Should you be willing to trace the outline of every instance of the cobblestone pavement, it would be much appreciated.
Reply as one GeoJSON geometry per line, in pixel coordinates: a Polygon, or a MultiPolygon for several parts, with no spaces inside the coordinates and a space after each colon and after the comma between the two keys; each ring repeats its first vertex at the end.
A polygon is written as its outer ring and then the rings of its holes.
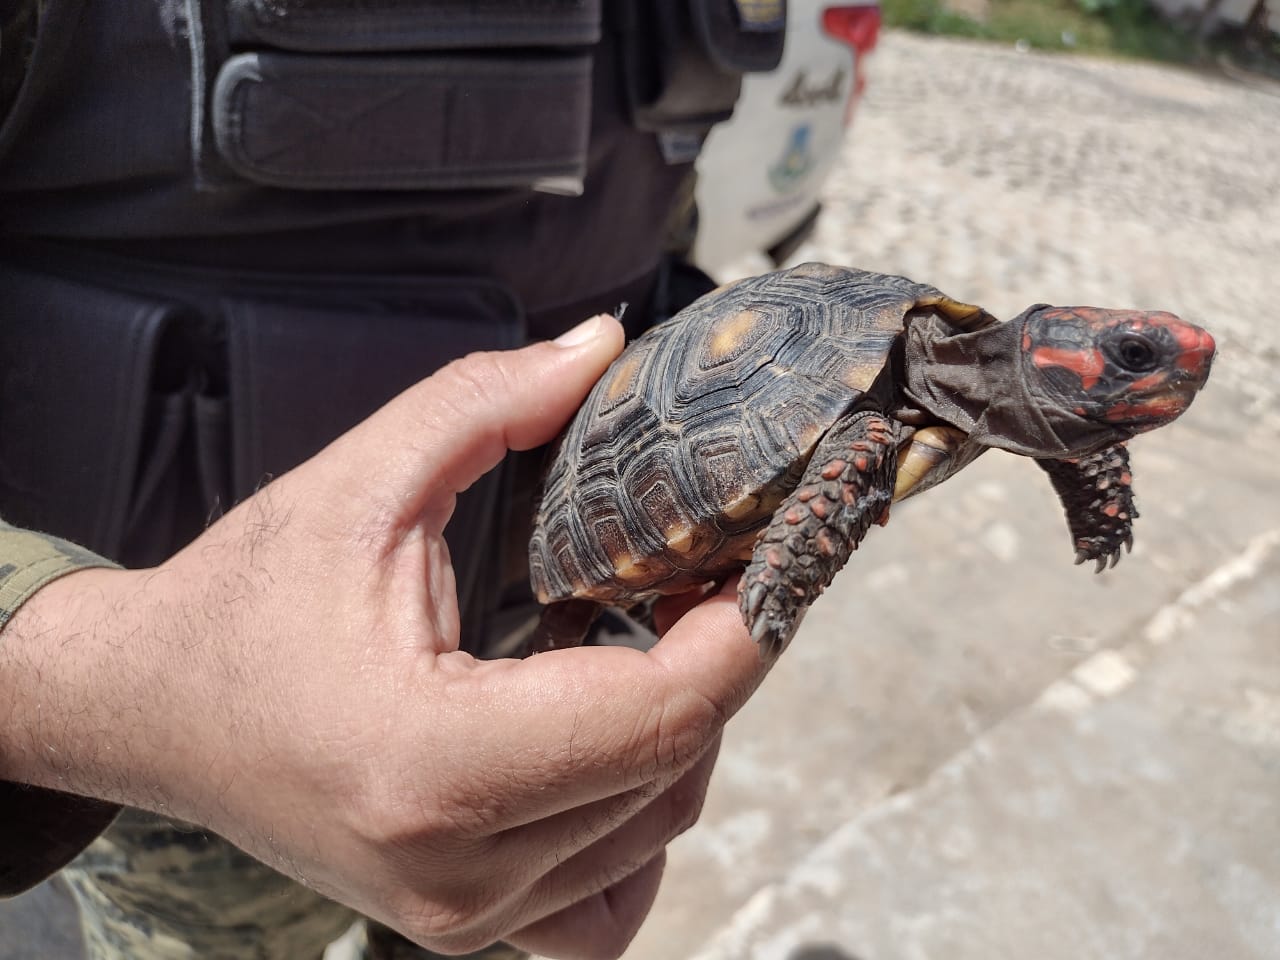
{"type": "Polygon", "coordinates": [[[1191,412],[1176,425],[1132,444],[1141,517],[1134,554],[1100,577],[1073,567],[1060,509],[1033,465],[1001,453],[986,457],[942,489],[896,509],[892,524],[874,532],[812,614],[763,689],[730,727],[702,822],[674,845],[660,901],[626,960],[819,960],[1280,957],[1280,328],[1274,304],[1280,272],[1280,96],[1180,70],[1031,53],[890,31],[883,36],[844,162],[830,184],[825,217],[803,257],[904,273],[1008,317],[1036,301],[1168,309],[1210,327],[1221,347],[1212,381],[1191,412]]]}

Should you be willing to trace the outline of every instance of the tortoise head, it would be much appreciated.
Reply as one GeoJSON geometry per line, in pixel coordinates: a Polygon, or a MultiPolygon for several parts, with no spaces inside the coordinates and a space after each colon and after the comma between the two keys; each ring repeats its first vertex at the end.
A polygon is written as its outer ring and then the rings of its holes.
{"type": "Polygon", "coordinates": [[[1167,424],[1184,412],[1207,380],[1216,349],[1210,333],[1169,313],[1050,306],[1033,308],[1022,315],[1021,355],[1023,376],[1029,393],[1042,403],[1076,415],[1093,426],[1114,427],[1118,432],[1117,440],[1167,424]]]}

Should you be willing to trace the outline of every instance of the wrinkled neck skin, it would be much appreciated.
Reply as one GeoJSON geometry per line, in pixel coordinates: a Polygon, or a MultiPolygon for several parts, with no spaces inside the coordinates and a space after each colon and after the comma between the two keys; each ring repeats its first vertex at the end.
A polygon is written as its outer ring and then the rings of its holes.
{"type": "MultiPolygon", "coordinates": [[[[905,394],[910,402],[937,419],[968,434],[968,446],[993,447],[1036,458],[1058,459],[1086,455],[1130,438],[1132,432],[1112,425],[1099,423],[1076,414],[1064,399],[1036,393],[1024,367],[1024,353],[1020,345],[1027,316],[1044,305],[1035,305],[1014,319],[976,332],[958,333],[944,320],[934,315],[913,320],[905,333],[905,394]]],[[[957,458],[970,463],[980,450],[962,450],[957,458]]]]}

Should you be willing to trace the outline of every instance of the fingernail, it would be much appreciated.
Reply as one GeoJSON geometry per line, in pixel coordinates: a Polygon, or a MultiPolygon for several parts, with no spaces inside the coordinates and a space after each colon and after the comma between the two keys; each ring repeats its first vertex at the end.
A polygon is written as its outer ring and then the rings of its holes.
{"type": "Polygon", "coordinates": [[[602,321],[606,320],[606,315],[598,315],[590,318],[562,334],[553,341],[559,347],[574,347],[587,342],[599,336],[603,329],[602,321]]]}

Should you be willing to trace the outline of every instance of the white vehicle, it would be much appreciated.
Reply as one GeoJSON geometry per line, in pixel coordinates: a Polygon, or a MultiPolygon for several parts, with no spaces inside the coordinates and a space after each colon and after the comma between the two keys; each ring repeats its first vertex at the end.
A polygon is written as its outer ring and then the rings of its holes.
{"type": "Polygon", "coordinates": [[[810,234],[819,212],[818,192],[836,162],[864,82],[864,60],[874,47],[880,26],[879,2],[856,5],[834,5],[817,0],[790,0],[785,50],[779,67],[770,73],[747,75],[732,119],[713,128],[697,162],[698,225],[693,250],[693,261],[713,276],[747,256],[764,254],[778,264],[810,234]]]}

